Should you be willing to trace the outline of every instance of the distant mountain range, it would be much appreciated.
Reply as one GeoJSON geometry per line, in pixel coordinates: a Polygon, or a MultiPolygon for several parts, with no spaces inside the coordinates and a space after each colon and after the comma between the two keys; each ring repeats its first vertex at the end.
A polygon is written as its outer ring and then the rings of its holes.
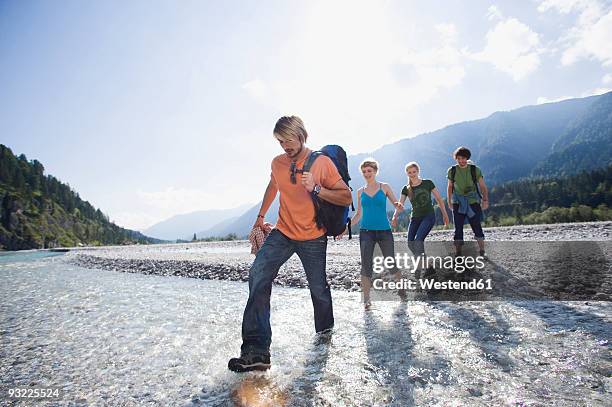
{"type": "MultiPolygon", "coordinates": [[[[442,194],[446,195],[446,171],[454,162],[451,153],[457,147],[463,145],[472,150],[472,160],[482,168],[486,182],[490,187],[509,181],[538,176],[544,177],[575,174],[581,171],[607,167],[612,163],[612,92],[601,95],[533,106],[529,106],[506,112],[497,112],[483,119],[454,124],[433,132],[423,134],[384,146],[370,153],[349,156],[349,169],[352,179],[351,185],[355,191],[364,183],[359,168],[360,162],[367,157],[374,157],[382,167],[377,179],[390,183],[398,196],[406,182],[405,165],[411,161],[417,161],[421,168],[421,177],[432,179],[442,194]]],[[[240,237],[247,235],[256,218],[261,203],[258,203],[238,218],[217,229],[217,237],[236,232],[240,237]]],[[[275,202],[266,215],[266,221],[276,223],[279,201],[275,202]]],[[[331,144],[335,140],[327,140],[331,144]]]]}
{"type": "Polygon", "coordinates": [[[214,236],[214,229],[212,229],[212,236],[207,230],[212,228],[220,222],[234,218],[245,212],[251,205],[245,204],[238,207],[224,210],[206,210],[177,215],[156,224],[143,231],[144,234],[160,239],[171,240],[181,239],[188,240],[192,240],[194,232],[200,238],[214,236]]]}

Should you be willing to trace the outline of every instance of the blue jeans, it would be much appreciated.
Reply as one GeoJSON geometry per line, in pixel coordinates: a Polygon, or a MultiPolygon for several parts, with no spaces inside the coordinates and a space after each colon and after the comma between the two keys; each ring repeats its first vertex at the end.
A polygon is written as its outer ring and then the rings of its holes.
{"type": "MultiPolygon", "coordinates": [[[[484,234],[481,223],[482,213],[481,207],[479,203],[469,204],[475,214],[472,218],[468,218],[469,223],[474,234],[476,240],[484,240],[484,234]]],[[[464,236],[463,228],[465,221],[467,215],[458,213],[459,204],[453,202],[453,218],[455,229],[454,239],[456,243],[460,245],[463,244],[464,236]]]]}
{"type": "MultiPolygon", "coordinates": [[[[373,272],[373,256],[375,244],[378,243],[384,257],[390,257],[395,258],[394,249],[394,240],[391,230],[373,230],[361,229],[359,234],[360,240],[361,262],[361,275],[372,278],[373,272]]],[[[395,273],[398,271],[394,265],[391,272],[395,273]]]]}
{"type": "Polygon", "coordinates": [[[290,239],[274,228],[258,252],[249,272],[249,297],[244,312],[242,326],[242,342],[241,354],[260,354],[269,356],[269,351],[272,335],[270,323],[270,300],[272,284],[280,268],[295,252],[300,259],[305,271],[314,308],[315,330],[320,332],[332,327],[334,322],[331,291],[326,279],[326,259],[327,237],[323,236],[313,240],[299,241],[290,239]]]}
{"type": "Polygon", "coordinates": [[[412,251],[413,255],[418,256],[424,253],[424,241],[427,236],[435,224],[436,220],[435,213],[431,213],[420,217],[412,217],[408,229],[408,248],[412,251]]]}

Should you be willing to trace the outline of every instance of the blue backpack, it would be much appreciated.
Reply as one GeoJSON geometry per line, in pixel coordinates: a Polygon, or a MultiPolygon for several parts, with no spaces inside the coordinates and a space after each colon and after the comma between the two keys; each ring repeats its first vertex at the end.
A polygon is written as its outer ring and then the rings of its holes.
{"type": "MultiPolygon", "coordinates": [[[[349,215],[349,206],[336,205],[319,198],[313,194],[311,194],[315,208],[317,226],[326,228],[327,232],[327,236],[339,236],[348,226],[349,236],[350,240],[352,237],[350,220],[349,215]]],[[[346,153],[344,149],[337,145],[326,145],[319,151],[313,151],[308,158],[305,163],[302,171],[307,172],[309,171],[317,157],[324,155],[330,158],[336,167],[344,182],[349,186],[350,176],[348,170],[348,162],[346,153]]],[[[354,212],[354,207],[351,202],[351,207],[354,212]]]]}

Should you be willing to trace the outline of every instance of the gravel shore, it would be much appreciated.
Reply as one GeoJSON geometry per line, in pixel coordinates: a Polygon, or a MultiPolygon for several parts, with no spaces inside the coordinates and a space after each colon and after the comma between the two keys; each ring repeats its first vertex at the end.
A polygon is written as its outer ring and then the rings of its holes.
{"type": "MultiPolygon", "coordinates": [[[[81,267],[158,275],[168,275],[217,280],[248,281],[248,272],[254,258],[250,253],[250,245],[248,241],[232,241],[230,242],[206,242],[179,244],[120,246],[75,249],[65,255],[65,260],[81,267]]],[[[612,241],[612,222],[597,222],[484,228],[487,241],[612,241]]],[[[359,240],[357,235],[355,239],[329,240],[327,254],[327,273],[329,284],[335,289],[354,291],[359,290],[360,263],[359,240]]],[[[294,255],[280,270],[275,282],[279,286],[307,287],[306,279],[299,259],[294,255]]],[[[434,230],[428,237],[428,241],[452,241],[452,230],[434,230]]],[[[405,244],[405,234],[395,234],[396,244],[405,244]]],[[[466,239],[470,239],[472,234],[468,227],[466,231],[466,239]]]]}

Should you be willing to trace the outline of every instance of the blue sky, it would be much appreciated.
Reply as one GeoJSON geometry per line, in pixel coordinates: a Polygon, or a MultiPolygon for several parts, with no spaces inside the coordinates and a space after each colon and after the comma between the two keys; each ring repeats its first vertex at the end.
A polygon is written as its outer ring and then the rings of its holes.
{"type": "Polygon", "coordinates": [[[612,89],[612,2],[595,0],[451,1],[267,1],[263,2],[145,1],[0,1],[0,141],[16,153],[40,160],[48,172],[71,185],[82,197],[103,210],[119,225],[141,230],[172,215],[198,210],[231,207],[260,200],[268,180],[270,160],[281,151],[270,133],[277,118],[285,114],[301,115],[309,132],[311,148],[331,143],[342,144],[350,154],[371,151],[382,145],[456,122],[484,117],[495,111],[599,93],[612,89]]]}

